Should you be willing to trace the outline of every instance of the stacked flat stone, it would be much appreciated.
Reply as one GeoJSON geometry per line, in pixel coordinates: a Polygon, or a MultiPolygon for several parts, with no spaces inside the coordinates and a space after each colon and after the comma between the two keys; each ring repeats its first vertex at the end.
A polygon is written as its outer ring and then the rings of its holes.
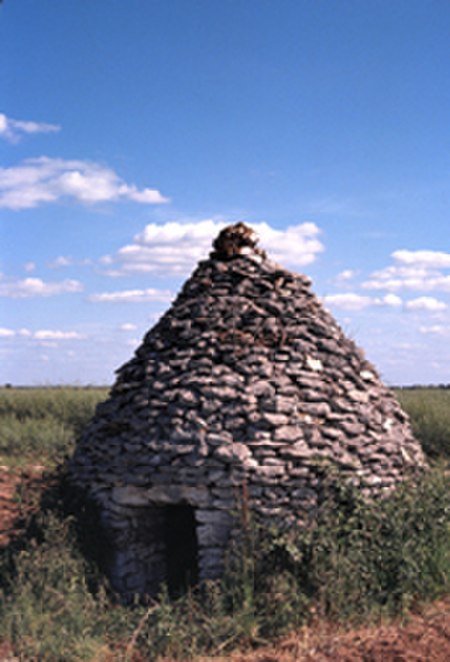
{"type": "Polygon", "coordinates": [[[110,574],[117,589],[124,594],[154,592],[165,577],[165,551],[161,528],[165,505],[190,504],[195,514],[200,580],[219,576],[222,569],[224,552],[235,530],[233,516],[244,485],[250,511],[256,518],[271,525],[287,526],[305,521],[317,507],[320,482],[325,466],[335,466],[369,497],[392,489],[404,476],[426,465],[422,451],[412,434],[408,420],[391,391],[383,385],[374,368],[312,293],[308,277],[292,273],[267,258],[256,246],[256,236],[246,225],[238,224],[223,231],[216,240],[210,258],[200,263],[162,319],[149,331],[132,359],[121,368],[108,400],[100,405],[78,444],[70,466],[72,477],[101,506],[103,525],[111,540],[110,574]]]}

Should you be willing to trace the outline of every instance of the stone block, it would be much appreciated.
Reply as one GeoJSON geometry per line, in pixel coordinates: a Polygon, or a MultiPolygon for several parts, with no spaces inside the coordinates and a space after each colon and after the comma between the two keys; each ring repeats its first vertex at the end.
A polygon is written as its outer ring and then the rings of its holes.
{"type": "Polygon", "coordinates": [[[274,435],[274,439],[286,443],[293,443],[297,441],[302,438],[303,434],[302,430],[298,426],[294,425],[283,425],[276,429],[274,435]]]}

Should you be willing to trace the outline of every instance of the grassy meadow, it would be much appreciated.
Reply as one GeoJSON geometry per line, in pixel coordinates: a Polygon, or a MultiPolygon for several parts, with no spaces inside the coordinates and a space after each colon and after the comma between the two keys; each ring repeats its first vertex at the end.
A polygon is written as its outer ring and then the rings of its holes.
{"type": "Polygon", "coordinates": [[[200,655],[224,655],[236,648],[258,645],[310,621],[312,615],[355,623],[402,614],[418,602],[433,600],[450,590],[450,480],[447,473],[450,456],[450,389],[425,388],[397,389],[397,393],[430,460],[431,471],[413,484],[402,485],[392,496],[376,503],[366,503],[354,489],[330,481],[329,493],[314,527],[287,533],[261,531],[255,526],[243,530],[241,545],[235,550],[224,578],[172,601],[165,590],[152,604],[125,607],[114,597],[91,552],[99,545],[97,528],[84,508],[68,490],[64,473],[64,458],[72,452],[77,435],[95,411],[96,404],[107,396],[107,388],[58,388],[24,389],[0,388],[0,463],[6,471],[22,471],[26,466],[38,464],[47,468],[42,485],[24,485],[15,498],[38,504],[37,511],[24,515],[19,533],[0,553],[0,652],[2,642],[9,655],[21,660],[76,661],[124,660],[190,659],[200,655]],[[86,519],[78,518],[79,512],[86,512],[86,519]]]}
{"type": "Polygon", "coordinates": [[[8,465],[26,465],[33,463],[49,466],[59,462],[73,450],[76,437],[92,416],[97,404],[108,396],[108,388],[85,388],[55,387],[53,388],[0,388],[0,464],[8,465]]]}
{"type": "Polygon", "coordinates": [[[419,387],[417,388],[410,388],[396,389],[396,393],[402,407],[410,416],[414,433],[421,442],[427,456],[433,460],[450,459],[450,388],[443,388],[419,387]]]}

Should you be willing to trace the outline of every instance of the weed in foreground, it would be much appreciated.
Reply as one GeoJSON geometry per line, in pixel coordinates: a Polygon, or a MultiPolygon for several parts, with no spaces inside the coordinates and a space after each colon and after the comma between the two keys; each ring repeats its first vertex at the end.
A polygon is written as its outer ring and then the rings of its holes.
{"type": "Polygon", "coordinates": [[[109,653],[116,660],[156,659],[160,656],[184,660],[201,655],[223,655],[238,647],[253,646],[278,636],[306,621],[312,610],[341,621],[368,619],[381,615],[401,613],[417,600],[431,600],[450,588],[450,478],[436,471],[413,483],[405,484],[389,497],[374,503],[365,502],[354,489],[332,482],[326,488],[324,501],[315,521],[307,528],[282,532],[266,530],[250,522],[242,529],[240,541],[231,552],[224,580],[208,583],[172,601],[166,589],[148,606],[123,607],[110,591],[95,562],[95,555],[86,555],[85,550],[99,545],[95,527],[88,526],[80,540],[80,522],[72,515],[74,508],[64,507],[64,477],[55,479],[55,485],[43,496],[41,510],[28,525],[22,538],[3,551],[1,561],[0,638],[10,643],[18,659],[79,661],[104,659],[109,653]]]}

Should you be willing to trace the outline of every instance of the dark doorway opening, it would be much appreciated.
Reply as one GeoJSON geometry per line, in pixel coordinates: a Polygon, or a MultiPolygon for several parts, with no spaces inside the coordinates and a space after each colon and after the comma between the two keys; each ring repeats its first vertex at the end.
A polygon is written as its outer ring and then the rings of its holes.
{"type": "Polygon", "coordinates": [[[166,551],[167,574],[166,578],[170,595],[173,597],[181,594],[189,587],[198,583],[198,545],[196,531],[195,511],[193,507],[187,504],[165,506],[164,513],[164,539],[166,551]]]}

